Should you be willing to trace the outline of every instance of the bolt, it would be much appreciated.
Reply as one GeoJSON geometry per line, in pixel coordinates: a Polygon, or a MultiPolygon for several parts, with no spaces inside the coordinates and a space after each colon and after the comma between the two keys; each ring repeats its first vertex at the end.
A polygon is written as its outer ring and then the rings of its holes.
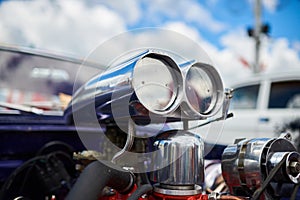
{"type": "Polygon", "coordinates": [[[291,173],[291,174],[298,175],[300,172],[300,163],[296,161],[297,162],[294,161],[290,163],[289,166],[291,173]]]}

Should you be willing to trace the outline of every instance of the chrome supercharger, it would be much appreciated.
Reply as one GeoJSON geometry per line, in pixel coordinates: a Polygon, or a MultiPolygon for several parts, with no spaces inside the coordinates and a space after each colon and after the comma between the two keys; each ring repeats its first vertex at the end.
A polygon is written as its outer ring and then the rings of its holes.
{"type": "MultiPolygon", "coordinates": [[[[261,138],[237,140],[236,144],[228,146],[224,151],[222,158],[222,174],[232,194],[241,196],[250,197],[253,199],[277,199],[282,196],[286,196],[290,197],[292,194],[294,186],[300,184],[300,156],[295,147],[290,141],[291,137],[289,133],[284,133],[278,138],[261,138]]],[[[299,187],[295,187],[296,190],[299,187]]]]}
{"type": "MultiPolygon", "coordinates": [[[[109,70],[100,76],[94,78],[79,90],[72,101],[75,105],[81,101],[89,102],[82,97],[96,97],[96,104],[97,116],[105,121],[122,119],[123,123],[127,118],[128,131],[126,143],[121,151],[114,154],[102,165],[102,161],[87,167],[82,173],[67,197],[68,200],[91,199],[151,199],[178,199],[200,200],[211,199],[248,199],[257,196],[261,198],[270,198],[274,196],[268,183],[266,189],[262,188],[270,176],[274,177],[271,184],[276,183],[278,187],[285,183],[299,184],[299,155],[292,144],[285,138],[243,140],[226,148],[223,155],[222,162],[223,175],[230,190],[228,194],[205,193],[204,188],[205,171],[204,162],[204,142],[198,134],[191,132],[188,122],[193,119],[201,122],[199,126],[203,126],[216,121],[223,120],[231,116],[228,112],[232,90],[224,89],[220,75],[212,65],[195,61],[194,60],[179,64],[166,52],[152,50],[147,50],[109,70]],[[148,152],[143,152],[138,159],[151,166],[151,170],[145,173],[150,180],[147,184],[137,187],[133,173],[139,170],[139,166],[126,157],[131,150],[137,135],[136,127],[145,125],[153,115],[157,119],[163,118],[165,122],[180,121],[183,125],[181,129],[164,131],[158,134],[152,142],[152,150],[156,152],[147,161],[146,157],[148,152]],[[112,189],[116,189],[115,195],[103,196],[104,186],[108,186],[112,189]],[[113,112],[113,108],[124,108],[130,108],[130,112],[125,112],[121,109],[113,112]],[[119,163],[121,157],[125,158],[125,163],[119,163]],[[108,97],[119,97],[114,99],[108,99],[108,97]],[[90,94],[93,90],[95,94],[90,94]]],[[[73,105],[73,113],[79,112],[81,117],[91,111],[81,106],[77,112],[73,105]]],[[[105,148],[105,155],[112,151],[105,148]]],[[[89,119],[88,117],[84,117],[80,120],[89,119]]]]}

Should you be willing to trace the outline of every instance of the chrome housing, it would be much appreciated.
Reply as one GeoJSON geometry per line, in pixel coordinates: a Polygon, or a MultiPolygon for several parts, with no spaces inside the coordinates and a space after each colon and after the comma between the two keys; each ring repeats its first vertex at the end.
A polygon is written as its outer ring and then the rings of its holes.
{"type": "Polygon", "coordinates": [[[146,50],[139,54],[118,64],[114,65],[88,82],[75,94],[71,104],[74,112],[92,104],[96,107],[96,114],[100,120],[113,119],[132,117],[135,121],[148,119],[151,114],[157,116],[164,117],[168,120],[177,121],[183,119],[201,120],[215,115],[220,109],[224,101],[224,90],[222,81],[218,72],[213,66],[207,64],[191,61],[184,65],[178,64],[175,59],[176,55],[156,50],[146,50]]]}
{"type": "MultiPolygon", "coordinates": [[[[280,171],[276,173],[276,175],[272,181],[275,183],[285,183],[298,184],[300,181],[300,155],[296,151],[296,149],[290,141],[285,137],[280,137],[278,138],[265,138],[245,139],[233,145],[228,146],[224,151],[222,158],[222,174],[230,190],[230,192],[236,195],[247,195],[251,194],[262,185],[264,181],[269,175],[272,169],[286,156],[286,163],[282,166],[280,171]]],[[[273,187],[268,187],[265,193],[265,197],[270,198],[274,198],[275,192],[273,187]]]]}
{"type": "Polygon", "coordinates": [[[155,149],[161,153],[155,157],[152,162],[160,164],[163,162],[165,167],[157,171],[153,172],[152,179],[155,182],[159,183],[161,188],[184,190],[190,190],[195,188],[195,185],[203,185],[204,179],[204,145],[203,141],[199,136],[189,132],[185,131],[172,130],[163,133],[157,136],[154,145],[155,149]]]}

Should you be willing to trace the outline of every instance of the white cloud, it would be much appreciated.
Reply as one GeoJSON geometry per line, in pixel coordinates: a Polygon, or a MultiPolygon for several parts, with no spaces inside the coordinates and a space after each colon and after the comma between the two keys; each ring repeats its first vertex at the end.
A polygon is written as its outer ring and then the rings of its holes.
{"type": "Polygon", "coordinates": [[[278,0],[262,0],[262,3],[265,8],[271,12],[274,12],[276,9],[279,3],[278,0]]]}
{"type": "MultiPolygon", "coordinates": [[[[254,51],[254,44],[253,39],[248,37],[243,28],[234,30],[221,37],[220,41],[224,48],[219,49],[204,39],[196,28],[190,26],[190,20],[197,26],[210,27],[214,31],[222,30],[226,25],[213,19],[210,13],[192,0],[180,0],[176,2],[169,0],[153,0],[146,9],[142,10],[141,4],[134,0],[130,1],[130,9],[126,8],[125,3],[116,4],[115,0],[105,5],[97,3],[89,4],[79,0],[68,1],[34,0],[36,1],[5,1],[0,4],[0,42],[25,45],[30,45],[45,49],[73,53],[85,57],[89,52],[100,44],[105,48],[99,52],[109,56],[101,58],[104,63],[111,61],[119,53],[144,45],[174,49],[186,57],[208,60],[204,52],[192,51],[202,47],[219,70],[226,83],[230,83],[234,80],[245,77],[251,74],[251,70],[243,65],[239,58],[247,60],[249,64],[253,63],[254,51]],[[145,32],[138,34],[134,32],[129,32],[118,38],[118,34],[124,32],[129,24],[139,22],[146,15],[157,19],[150,20],[160,20],[162,14],[169,19],[160,24],[164,28],[181,33],[182,37],[175,34],[166,35],[162,30],[145,32]],[[186,43],[184,37],[191,39],[190,43],[186,43]]],[[[273,41],[263,39],[261,54],[261,62],[265,64],[268,72],[281,70],[289,68],[299,68],[300,64],[298,53],[297,42],[292,48],[286,39],[277,39],[273,41]]]]}
{"type": "MultiPolygon", "coordinates": [[[[230,33],[222,37],[222,41],[225,48],[218,52],[218,59],[222,59],[222,64],[227,68],[225,77],[230,81],[235,80],[242,79],[247,76],[251,75],[251,71],[249,69],[245,69],[245,67],[240,61],[241,55],[250,65],[254,63],[254,43],[253,38],[250,38],[244,34],[230,33]],[[222,56],[224,52],[228,51],[231,56],[229,60],[230,55],[224,56],[222,56]]],[[[281,38],[270,40],[266,37],[262,39],[262,43],[260,53],[260,64],[263,69],[262,73],[278,73],[286,71],[291,71],[300,70],[300,60],[296,50],[292,49],[289,43],[286,38],[281,38]]]]}
{"type": "Polygon", "coordinates": [[[223,48],[228,50],[234,54],[238,59],[242,58],[250,62],[253,62],[254,53],[254,49],[252,52],[252,50],[254,47],[254,42],[252,38],[249,38],[243,28],[239,28],[235,30],[233,30],[220,38],[220,42],[225,47],[223,48]]]}
{"type": "Polygon", "coordinates": [[[299,54],[300,52],[300,41],[297,41],[293,42],[292,46],[294,50],[298,52],[299,54]]]}
{"type": "Polygon", "coordinates": [[[125,23],[123,18],[103,5],[97,5],[90,7],[83,2],[78,0],[74,1],[61,1],[39,0],[33,1],[4,1],[0,6],[0,38],[0,42],[4,43],[8,43],[34,46],[40,48],[46,48],[52,50],[76,53],[80,55],[87,53],[98,44],[116,34],[125,30],[125,23]]]}
{"type": "MultiPolygon", "coordinates": [[[[112,0],[106,1],[108,0],[101,0],[103,1],[98,1],[105,5],[109,6],[108,7],[116,12],[124,18],[127,23],[127,24],[131,25],[135,23],[141,19],[143,10],[141,9],[139,0],[128,0],[124,1],[116,0],[112,0]]],[[[95,0],[94,4],[96,2],[95,0]]]]}
{"type": "Polygon", "coordinates": [[[180,0],[175,3],[170,0],[169,1],[155,0],[151,2],[131,0],[122,2],[116,0],[108,1],[88,1],[86,2],[78,0],[71,1],[69,0],[63,1],[53,0],[35,0],[31,1],[4,1],[0,6],[0,42],[40,48],[45,48],[51,50],[76,53],[80,55],[85,54],[102,42],[121,32],[126,31],[126,26],[142,21],[150,16],[155,24],[155,16],[159,20],[158,25],[171,18],[182,18],[187,21],[198,24],[200,26],[217,32],[223,30],[226,25],[213,19],[210,13],[192,0],[180,0]]]}
{"type": "Polygon", "coordinates": [[[272,42],[268,51],[265,51],[262,58],[263,58],[267,65],[267,71],[270,72],[274,71],[278,72],[291,70],[296,69],[300,70],[300,61],[299,57],[297,53],[294,49],[289,47],[289,43],[286,38],[281,38],[272,42]]]}
{"type": "Polygon", "coordinates": [[[163,26],[166,28],[175,31],[184,35],[185,35],[193,40],[202,40],[200,37],[199,32],[195,29],[189,26],[183,22],[179,21],[174,21],[172,22],[167,23],[163,26]]]}
{"type": "Polygon", "coordinates": [[[178,5],[182,8],[181,12],[183,12],[186,20],[193,22],[196,22],[200,27],[203,26],[203,28],[206,28],[211,31],[216,33],[224,30],[227,26],[223,23],[214,19],[209,11],[196,2],[192,2],[188,3],[185,1],[181,1],[181,4],[178,5]]]}
{"type": "Polygon", "coordinates": [[[226,24],[213,18],[212,14],[200,4],[193,0],[178,0],[175,2],[172,0],[152,0],[151,3],[148,3],[144,11],[145,14],[144,17],[147,18],[151,15],[152,20],[158,22],[166,18],[170,20],[183,20],[188,22],[198,24],[196,25],[200,27],[211,31],[215,33],[225,30],[227,26],[226,24]]]}

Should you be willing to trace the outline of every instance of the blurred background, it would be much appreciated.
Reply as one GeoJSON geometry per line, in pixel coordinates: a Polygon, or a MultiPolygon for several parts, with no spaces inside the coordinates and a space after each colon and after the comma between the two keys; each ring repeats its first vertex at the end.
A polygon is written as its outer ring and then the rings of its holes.
{"type": "Polygon", "coordinates": [[[90,1],[72,0],[61,1],[55,0],[39,0],[25,1],[5,0],[0,2],[0,43],[18,45],[42,49],[84,58],[99,45],[109,39],[121,33],[135,29],[150,27],[169,29],[181,33],[197,42],[206,51],[221,73],[227,86],[236,80],[241,79],[253,73],[278,72],[300,68],[300,0],[188,0],[154,0],[150,1],[144,0],[132,0],[120,1],[116,0],[102,1],[88,0],[90,1]]]}

